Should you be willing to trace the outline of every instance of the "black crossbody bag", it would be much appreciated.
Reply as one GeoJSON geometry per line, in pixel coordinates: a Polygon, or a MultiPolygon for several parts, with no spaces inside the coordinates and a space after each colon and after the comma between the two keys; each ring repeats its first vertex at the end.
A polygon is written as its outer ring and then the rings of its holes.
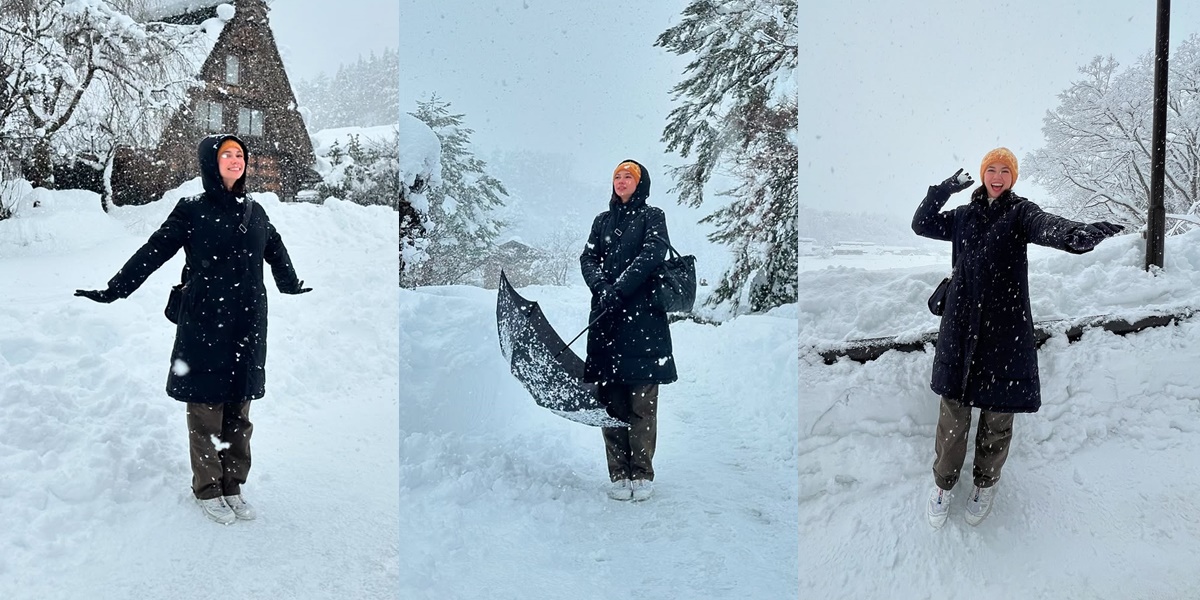
{"type": "MultiPolygon", "coordinates": [[[[173,286],[170,290],[164,313],[165,317],[172,323],[178,325],[183,303],[183,292],[190,279],[190,273],[185,263],[181,276],[182,282],[173,286]]],[[[248,196],[244,199],[245,211],[241,223],[237,229],[242,235],[248,231],[248,224],[252,215],[253,200],[248,196]]]]}

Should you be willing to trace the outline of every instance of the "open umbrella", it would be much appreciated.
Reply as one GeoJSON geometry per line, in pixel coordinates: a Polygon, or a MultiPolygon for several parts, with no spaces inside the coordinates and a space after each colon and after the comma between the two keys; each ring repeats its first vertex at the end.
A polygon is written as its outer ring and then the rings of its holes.
{"type": "Polygon", "coordinates": [[[497,304],[497,322],[500,345],[503,354],[510,364],[511,371],[530,393],[538,405],[570,420],[597,427],[621,427],[627,424],[610,416],[599,402],[596,392],[596,384],[583,382],[584,362],[570,350],[549,323],[537,303],[525,299],[516,292],[501,272],[497,304]]]}

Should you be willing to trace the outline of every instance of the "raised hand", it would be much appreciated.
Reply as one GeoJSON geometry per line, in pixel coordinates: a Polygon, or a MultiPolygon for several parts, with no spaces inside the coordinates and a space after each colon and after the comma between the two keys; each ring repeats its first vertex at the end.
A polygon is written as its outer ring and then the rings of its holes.
{"type": "Polygon", "coordinates": [[[98,290],[88,290],[78,289],[74,292],[74,296],[83,297],[101,303],[110,303],[118,299],[116,292],[110,289],[98,290]]]}
{"type": "Polygon", "coordinates": [[[937,186],[951,194],[957,193],[970,187],[975,183],[971,178],[969,174],[963,172],[962,167],[951,176],[937,186]]]}

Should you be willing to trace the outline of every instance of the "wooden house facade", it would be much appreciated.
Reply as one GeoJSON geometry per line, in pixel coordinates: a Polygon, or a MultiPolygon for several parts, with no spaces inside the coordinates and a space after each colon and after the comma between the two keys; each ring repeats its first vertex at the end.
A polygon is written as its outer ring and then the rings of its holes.
{"type": "Polygon", "coordinates": [[[156,146],[145,148],[120,147],[115,150],[109,182],[113,204],[143,204],[161,197],[164,192],[198,176],[197,145],[204,136],[217,133],[234,133],[246,142],[248,152],[247,189],[252,192],[271,191],[290,201],[302,190],[311,189],[321,180],[314,168],[316,162],[312,143],[301,115],[270,26],[266,0],[191,0],[176,4],[173,13],[153,15],[153,20],[180,25],[197,25],[218,17],[225,22],[209,53],[194,76],[200,83],[188,92],[186,102],[167,119],[156,146]],[[235,8],[231,17],[227,5],[235,8]]]}

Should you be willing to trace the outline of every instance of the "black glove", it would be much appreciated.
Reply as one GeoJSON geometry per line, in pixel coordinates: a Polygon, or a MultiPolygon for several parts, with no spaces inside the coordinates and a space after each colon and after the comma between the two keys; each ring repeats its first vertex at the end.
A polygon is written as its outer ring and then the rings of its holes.
{"type": "Polygon", "coordinates": [[[953,194],[971,187],[975,182],[970,178],[969,174],[963,174],[963,169],[961,168],[951,176],[939,184],[938,187],[949,194],[953,194]]]}
{"type": "Polygon", "coordinates": [[[622,300],[615,287],[610,284],[606,284],[600,291],[600,307],[610,313],[614,313],[621,307],[622,300]]]}
{"type": "Polygon", "coordinates": [[[1093,224],[1088,224],[1072,233],[1068,245],[1073,250],[1080,253],[1092,251],[1101,241],[1107,237],[1105,231],[1093,224]]]}
{"type": "Polygon", "coordinates": [[[301,279],[295,288],[281,289],[280,292],[284,294],[296,295],[306,293],[312,291],[312,288],[307,288],[303,287],[304,282],[301,279]]]}
{"type": "Polygon", "coordinates": [[[74,292],[74,296],[83,297],[87,298],[96,302],[105,303],[110,303],[114,301],[119,297],[116,292],[110,289],[98,290],[88,290],[78,289],[74,292]]]}
{"type": "Polygon", "coordinates": [[[1091,227],[1102,233],[1104,237],[1111,237],[1118,234],[1124,230],[1124,226],[1107,222],[1100,221],[1091,224],[1087,227],[1091,227]]]}

